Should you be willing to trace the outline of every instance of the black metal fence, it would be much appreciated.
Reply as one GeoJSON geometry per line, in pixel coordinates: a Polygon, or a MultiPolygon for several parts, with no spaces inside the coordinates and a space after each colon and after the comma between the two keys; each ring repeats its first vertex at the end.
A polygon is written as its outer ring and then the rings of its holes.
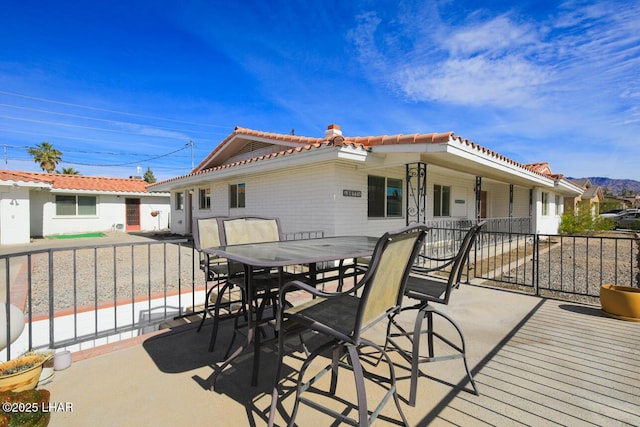
{"type": "MultiPolygon", "coordinates": [[[[26,315],[25,330],[20,339],[0,353],[2,359],[30,349],[67,347],[88,341],[98,344],[149,332],[166,320],[194,313],[203,302],[206,286],[204,275],[199,268],[199,256],[188,239],[180,239],[76,248],[56,248],[0,256],[0,288],[6,302],[18,306],[26,315]]],[[[631,236],[625,237],[565,236],[507,232],[490,230],[481,233],[471,254],[467,269],[467,281],[481,281],[483,285],[512,289],[542,296],[596,303],[602,283],[637,287],[640,280],[640,238],[631,236]]],[[[424,248],[431,256],[444,257],[454,255],[469,224],[457,223],[452,227],[435,227],[428,233],[424,248]]],[[[288,239],[323,237],[323,232],[306,232],[287,235],[288,239]]],[[[14,325],[6,309],[6,324],[5,335],[9,336],[14,325]]]]}
{"type": "Polygon", "coordinates": [[[601,285],[608,284],[638,287],[640,282],[640,238],[631,235],[603,236],[573,236],[484,232],[481,236],[473,254],[471,266],[473,271],[470,277],[484,279],[483,285],[522,290],[539,296],[597,304],[601,285]]]}

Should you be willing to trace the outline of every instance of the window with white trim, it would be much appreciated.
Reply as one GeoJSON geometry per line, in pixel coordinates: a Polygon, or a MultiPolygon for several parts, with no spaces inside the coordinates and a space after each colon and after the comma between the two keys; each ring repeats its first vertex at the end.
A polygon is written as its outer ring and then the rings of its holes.
{"type": "Polygon", "coordinates": [[[184,193],[180,192],[178,192],[177,194],[176,192],[175,205],[176,210],[184,210],[184,193]]]}
{"type": "Polygon", "coordinates": [[[203,210],[207,210],[211,208],[211,192],[210,188],[205,188],[207,189],[200,189],[199,192],[199,209],[203,210]]]}
{"type": "Polygon", "coordinates": [[[230,198],[230,202],[229,204],[230,208],[245,208],[245,186],[244,182],[239,184],[234,184],[230,185],[230,192],[229,190],[230,198]]]}
{"type": "Polygon", "coordinates": [[[549,194],[548,192],[542,192],[541,199],[542,197],[542,216],[548,216],[549,214],[550,203],[549,194]]]}
{"type": "Polygon", "coordinates": [[[435,184],[434,187],[433,215],[435,217],[449,217],[451,214],[451,187],[442,185],[435,184]]]}
{"type": "Polygon", "coordinates": [[[97,200],[96,196],[66,195],[56,195],[56,216],[95,216],[97,213],[97,200]]]}
{"type": "Polygon", "coordinates": [[[370,175],[368,178],[368,217],[373,218],[399,218],[403,217],[403,183],[401,179],[383,177],[370,175]]]}

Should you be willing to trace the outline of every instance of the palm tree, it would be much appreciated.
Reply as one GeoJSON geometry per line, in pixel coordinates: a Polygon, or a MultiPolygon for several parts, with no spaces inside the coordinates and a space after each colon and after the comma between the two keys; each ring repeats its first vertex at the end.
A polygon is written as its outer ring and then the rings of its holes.
{"type": "Polygon", "coordinates": [[[76,175],[80,175],[80,172],[76,170],[72,167],[66,168],[63,167],[61,171],[56,170],[55,173],[57,174],[76,175]]]}
{"type": "Polygon", "coordinates": [[[42,169],[48,173],[52,173],[55,169],[57,165],[61,160],[62,152],[56,149],[48,142],[43,142],[35,147],[28,147],[27,151],[33,158],[35,163],[39,163],[42,169]]]}

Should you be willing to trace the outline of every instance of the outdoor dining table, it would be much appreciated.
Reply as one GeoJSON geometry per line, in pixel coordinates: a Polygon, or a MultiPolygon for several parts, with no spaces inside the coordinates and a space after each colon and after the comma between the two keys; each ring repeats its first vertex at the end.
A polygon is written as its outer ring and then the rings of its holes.
{"type": "MultiPolygon", "coordinates": [[[[284,267],[298,265],[307,265],[309,269],[309,274],[315,277],[317,270],[316,266],[321,263],[366,257],[371,256],[379,238],[366,236],[343,236],[296,240],[291,240],[224,246],[204,249],[207,253],[243,264],[247,298],[253,298],[252,279],[254,269],[278,268],[280,272],[280,286],[284,285],[282,272],[284,267]]],[[[219,365],[212,379],[212,388],[215,388],[215,383],[218,375],[254,341],[253,366],[251,385],[256,385],[259,366],[260,344],[260,334],[256,334],[256,323],[253,319],[253,315],[249,312],[246,338],[243,344],[219,365]]],[[[246,303],[250,311],[253,306],[253,300],[246,303]]],[[[320,280],[311,276],[310,281],[318,283],[320,280]]]]}

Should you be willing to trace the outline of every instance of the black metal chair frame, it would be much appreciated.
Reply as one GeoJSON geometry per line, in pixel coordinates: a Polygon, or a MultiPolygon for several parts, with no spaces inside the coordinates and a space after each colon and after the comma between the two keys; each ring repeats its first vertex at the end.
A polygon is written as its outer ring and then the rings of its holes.
{"type": "MultiPolygon", "coordinates": [[[[281,279],[280,274],[293,278],[282,271],[261,270],[252,272],[252,279],[254,295],[251,299],[246,295],[245,276],[249,272],[238,263],[228,262],[228,268],[229,274],[228,283],[239,288],[242,295],[242,311],[235,316],[233,334],[224,357],[228,357],[240,330],[247,325],[247,316],[254,316],[253,321],[257,324],[265,324],[275,319],[275,308],[277,304],[277,293],[281,279]],[[246,305],[252,300],[256,306],[251,310],[247,310],[246,305]],[[265,316],[265,312],[270,305],[273,312],[270,316],[265,316]],[[245,319],[242,324],[238,321],[241,317],[245,319]]],[[[226,231],[225,222],[237,220],[274,221],[277,229],[277,240],[284,239],[279,219],[275,217],[251,216],[236,216],[234,217],[223,217],[218,220],[218,227],[220,231],[221,246],[237,243],[229,240],[226,231]]],[[[255,239],[252,243],[260,243],[268,240],[255,239]]],[[[259,333],[264,334],[262,328],[259,333]]],[[[209,351],[213,351],[211,345],[209,351]]]]}
{"type": "Polygon", "coordinates": [[[468,230],[455,256],[447,258],[432,258],[420,253],[418,259],[433,261],[441,264],[433,268],[413,267],[405,289],[405,296],[419,301],[417,304],[403,307],[398,313],[410,310],[417,310],[413,331],[409,332],[402,327],[393,315],[388,325],[386,348],[390,343],[411,365],[411,378],[409,404],[415,407],[417,395],[417,384],[420,373],[419,364],[429,362],[462,358],[464,362],[464,366],[475,395],[479,395],[476,385],[469,368],[466,356],[466,346],[462,330],[450,316],[434,308],[430,303],[448,304],[452,290],[459,287],[464,267],[478,235],[486,221],[482,221],[468,230]],[[460,339],[460,346],[446,337],[434,330],[434,314],[446,319],[456,330],[460,339]],[[457,352],[436,357],[434,349],[434,338],[438,339],[457,352]],[[442,271],[449,266],[452,266],[446,281],[426,276],[429,272],[442,271]],[[421,336],[426,333],[427,337],[428,356],[420,356],[420,350],[421,336]],[[403,349],[394,338],[405,337],[411,342],[411,352],[403,349]],[[422,330],[422,323],[427,319],[427,328],[422,330]],[[399,332],[391,332],[392,327],[396,328],[399,332]]]}
{"type": "Polygon", "coordinates": [[[199,254],[199,265],[205,276],[205,300],[202,318],[197,329],[197,333],[201,330],[208,315],[213,319],[213,326],[209,346],[209,352],[213,351],[217,339],[217,335],[220,320],[235,317],[231,307],[238,306],[243,307],[244,299],[232,299],[231,294],[234,284],[229,281],[229,271],[226,260],[221,261],[202,250],[206,249],[202,246],[201,237],[200,221],[216,221],[217,241],[221,243],[221,235],[219,229],[219,219],[225,217],[215,216],[211,217],[205,217],[195,218],[193,224],[193,233],[194,246],[199,254]],[[212,292],[218,291],[215,302],[212,302],[212,292]],[[220,310],[227,310],[227,315],[221,315],[220,310]],[[228,296],[227,301],[223,301],[226,293],[228,296]],[[215,282],[209,289],[209,282],[215,282]]]}
{"type": "Polygon", "coordinates": [[[400,310],[405,286],[411,266],[416,258],[428,228],[422,225],[405,228],[394,233],[386,233],[379,239],[371,259],[370,267],[355,287],[344,292],[328,293],[300,281],[289,282],[280,290],[277,323],[279,331],[278,342],[278,364],[273,391],[269,425],[273,425],[279,397],[279,385],[285,351],[285,337],[291,333],[302,334],[301,329],[314,331],[330,340],[310,353],[304,362],[298,376],[295,404],[288,424],[293,426],[301,402],[349,424],[367,426],[375,419],[386,402],[392,397],[404,424],[408,425],[401,408],[397,392],[393,363],[382,346],[362,337],[362,333],[380,321],[386,320],[400,310]],[[335,394],[339,366],[353,371],[356,383],[358,414],[357,421],[302,396],[327,371],[332,373],[329,394],[335,394]],[[377,384],[390,383],[385,395],[370,415],[367,405],[365,378],[369,373],[363,369],[360,354],[362,347],[371,347],[385,359],[389,368],[389,378],[374,377],[377,384]],[[332,361],[308,382],[303,382],[304,374],[314,359],[332,348],[332,361]],[[287,308],[285,299],[287,291],[303,290],[312,296],[312,300],[295,307],[287,308]]]}

